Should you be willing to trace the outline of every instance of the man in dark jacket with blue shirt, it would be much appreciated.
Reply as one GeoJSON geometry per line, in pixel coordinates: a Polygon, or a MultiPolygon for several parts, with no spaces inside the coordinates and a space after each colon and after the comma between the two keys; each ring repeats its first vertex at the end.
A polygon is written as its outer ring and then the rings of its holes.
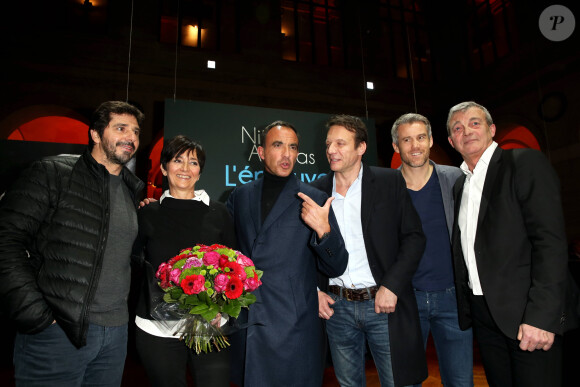
{"type": "Polygon", "coordinates": [[[408,191],[421,220],[424,232],[427,240],[425,250],[412,281],[419,311],[424,347],[431,331],[437,352],[442,384],[451,387],[473,387],[473,368],[472,329],[462,331],[459,326],[456,295],[455,291],[451,250],[451,238],[454,215],[453,195],[452,190],[455,182],[462,174],[460,168],[436,164],[429,159],[433,139],[429,120],[420,114],[408,113],[398,118],[393,125],[391,132],[394,150],[400,154],[402,162],[401,172],[406,182],[408,191]]]}
{"type": "Polygon", "coordinates": [[[14,352],[15,378],[17,385],[74,386],[89,384],[117,387],[121,382],[126,352],[128,317],[127,301],[130,279],[130,253],[137,231],[136,205],[144,185],[125,165],[134,155],[139,145],[139,133],[144,117],[136,107],[124,102],[110,101],[100,105],[95,112],[89,128],[89,149],[81,156],[54,156],[34,163],[9,189],[0,203],[0,307],[18,328],[14,352]]]}

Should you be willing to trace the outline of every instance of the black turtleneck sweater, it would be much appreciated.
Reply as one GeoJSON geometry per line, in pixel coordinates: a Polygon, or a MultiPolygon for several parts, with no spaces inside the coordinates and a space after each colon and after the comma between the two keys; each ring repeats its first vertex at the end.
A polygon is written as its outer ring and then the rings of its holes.
{"type": "Polygon", "coordinates": [[[292,175],[284,177],[277,176],[270,173],[264,170],[263,176],[264,176],[262,195],[261,208],[261,220],[262,224],[263,224],[267,216],[273,207],[281,192],[292,175]]]}

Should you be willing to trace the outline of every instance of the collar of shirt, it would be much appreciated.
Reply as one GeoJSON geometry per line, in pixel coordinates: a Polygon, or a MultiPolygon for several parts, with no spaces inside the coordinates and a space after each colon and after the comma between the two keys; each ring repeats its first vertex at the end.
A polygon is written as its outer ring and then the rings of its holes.
{"type": "MultiPolygon", "coordinates": [[[[362,184],[359,183],[362,182],[363,170],[363,165],[361,161],[361,164],[359,172],[357,177],[351,184],[347,192],[351,190],[360,192],[362,188],[362,184]]],[[[341,197],[343,196],[336,192],[336,175],[333,176],[332,196],[337,197],[341,197]]]]}
{"type": "Polygon", "coordinates": [[[490,145],[484,152],[478,161],[475,167],[473,172],[470,171],[465,161],[461,164],[460,168],[464,174],[468,175],[472,175],[477,172],[483,168],[487,171],[487,166],[489,165],[491,158],[498,145],[494,140],[490,145]]]}
{"type": "MultiPolygon", "coordinates": [[[[205,205],[209,206],[210,199],[208,194],[203,190],[197,190],[193,192],[195,196],[188,200],[194,200],[203,202],[205,205]]],[[[166,190],[162,195],[159,200],[160,204],[162,202],[164,198],[168,197],[170,198],[174,198],[169,192],[169,190],[166,190]]]]}

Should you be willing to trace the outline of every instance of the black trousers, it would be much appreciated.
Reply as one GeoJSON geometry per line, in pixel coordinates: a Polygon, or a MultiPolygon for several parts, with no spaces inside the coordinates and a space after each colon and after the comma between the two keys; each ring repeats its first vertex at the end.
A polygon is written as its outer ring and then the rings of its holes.
{"type": "Polygon", "coordinates": [[[136,327],[136,345],[137,351],[146,371],[148,377],[153,387],[187,387],[187,369],[189,369],[196,387],[229,387],[230,371],[230,352],[229,347],[218,352],[215,348],[212,352],[196,354],[194,350],[190,349],[181,341],[177,339],[157,337],[149,334],[136,327]]]}
{"type": "Polygon", "coordinates": [[[492,387],[510,387],[514,386],[529,387],[562,386],[562,363],[563,345],[561,336],[556,335],[553,345],[549,351],[537,350],[532,352],[524,351],[519,348],[519,342],[504,335],[496,325],[491,315],[484,296],[471,296],[471,308],[474,334],[478,344],[488,384],[492,387]]]}

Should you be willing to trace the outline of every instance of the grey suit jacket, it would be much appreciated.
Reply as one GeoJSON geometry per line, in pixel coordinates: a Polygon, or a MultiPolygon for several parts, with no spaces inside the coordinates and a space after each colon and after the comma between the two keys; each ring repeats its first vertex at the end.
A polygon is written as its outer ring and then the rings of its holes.
{"type": "MultiPolygon", "coordinates": [[[[429,159],[430,164],[433,165],[439,181],[444,206],[444,210],[450,239],[452,234],[454,218],[454,208],[453,187],[456,181],[463,174],[460,168],[452,166],[440,165],[429,159]]],[[[402,166],[397,169],[401,170],[402,166]]]]}

